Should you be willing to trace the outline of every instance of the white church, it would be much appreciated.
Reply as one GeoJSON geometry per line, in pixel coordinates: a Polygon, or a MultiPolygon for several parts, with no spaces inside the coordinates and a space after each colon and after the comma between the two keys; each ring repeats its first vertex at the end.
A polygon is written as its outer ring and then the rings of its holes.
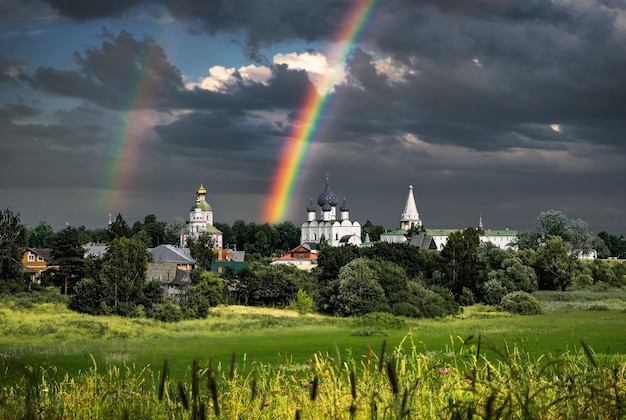
{"type": "MultiPolygon", "coordinates": [[[[449,235],[453,232],[464,230],[462,229],[424,229],[419,234],[415,235],[409,239],[407,236],[408,231],[412,228],[422,229],[423,225],[418,212],[413,190],[413,186],[409,184],[409,190],[405,206],[400,219],[400,228],[397,230],[389,231],[381,235],[381,241],[386,242],[405,242],[410,241],[411,244],[415,245],[424,250],[442,250],[447,243],[449,235]]],[[[503,230],[497,230],[485,229],[482,222],[482,215],[479,219],[478,231],[481,243],[490,243],[502,249],[513,248],[512,244],[517,235],[517,231],[507,229],[503,230]]]]}
{"type": "Polygon", "coordinates": [[[222,232],[213,225],[213,213],[212,208],[206,200],[206,190],[201,183],[201,185],[197,191],[197,198],[190,211],[189,216],[189,223],[186,228],[181,237],[181,248],[184,248],[188,238],[191,237],[198,238],[202,233],[207,232],[213,237],[215,249],[221,250],[223,246],[223,237],[222,232]]]}
{"type": "Polygon", "coordinates": [[[337,197],[331,190],[327,178],[325,189],[317,199],[317,207],[315,206],[312,197],[307,208],[307,219],[301,226],[301,245],[305,245],[310,249],[316,249],[323,238],[330,246],[337,246],[351,244],[359,246],[362,244],[361,235],[361,226],[358,221],[350,221],[350,209],[344,197],[343,202],[339,207],[339,201],[337,197]]]}

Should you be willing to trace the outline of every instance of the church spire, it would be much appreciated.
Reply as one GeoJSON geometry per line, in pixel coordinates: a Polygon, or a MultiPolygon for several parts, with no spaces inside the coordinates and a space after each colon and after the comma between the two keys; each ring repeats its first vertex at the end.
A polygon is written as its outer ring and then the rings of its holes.
{"type": "Polygon", "coordinates": [[[417,208],[413,192],[413,187],[411,184],[409,187],[409,191],[403,213],[402,214],[400,226],[401,226],[401,229],[408,230],[412,227],[419,227],[422,225],[417,208]]]}

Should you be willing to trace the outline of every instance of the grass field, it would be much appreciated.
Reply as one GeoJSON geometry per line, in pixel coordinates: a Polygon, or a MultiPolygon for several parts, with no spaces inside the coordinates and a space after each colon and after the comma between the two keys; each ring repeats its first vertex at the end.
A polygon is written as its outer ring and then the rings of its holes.
{"type": "Polygon", "coordinates": [[[481,306],[467,307],[462,315],[440,320],[409,320],[399,329],[357,325],[356,320],[313,315],[299,316],[293,311],[232,306],[213,308],[208,319],[168,324],[146,319],[86,316],[68,311],[63,304],[22,305],[6,301],[0,312],[0,418],[65,419],[153,418],[176,419],[288,419],[513,418],[554,418],[577,419],[624,418],[626,414],[626,313],[623,300],[603,301],[579,299],[562,306],[563,297],[543,296],[545,315],[515,316],[481,306]]]}
{"type": "Polygon", "coordinates": [[[160,366],[167,360],[174,377],[186,377],[192,360],[230,364],[234,352],[238,368],[245,372],[253,361],[277,365],[300,365],[317,353],[343,358],[366,354],[370,347],[376,352],[385,340],[392,349],[410,335],[418,352],[443,355],[461,346],[466,337],[479,335],[500,349],[515,348],[535,357],[545,354],[558,355],[565,352],[579,350],[583,339],[600,358],[626,354],[626,310],[617,309],[550,311],[542,315],[518,316],[495,312],[480,306],[467,308],[462,316],[438,320],[408,320],[406,328],[385,330],[386,335],[358,336],[352,320],[318,315],[299,316],[291,310],[232,306],[212,308],[208,319],[168,323],[145,319],[130,319],[114,317],[94,317],[69,311],[60,304],[44,304],[26,308],[10,306],[0,309],[0,357],[15,359],[32,366],[53,366],[60,372],[73,374],[88,369],[94,360],[101,366],[113,365],[160,366]]]}

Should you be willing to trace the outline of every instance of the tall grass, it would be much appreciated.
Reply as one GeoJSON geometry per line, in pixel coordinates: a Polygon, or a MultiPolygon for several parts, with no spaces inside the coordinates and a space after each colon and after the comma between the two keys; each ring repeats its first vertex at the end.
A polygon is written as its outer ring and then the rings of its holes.
{"type": "Polygon", "coordinates": [[[272,365],[233,356],[229,365],[215,364],[210,360],[189,362],[190,374],[185,382],[169,377],[167,363],[155,371],[148,367],[122,366],[99,366],[94,359],[89,370],[73,377],[57,377],[47,370],[5,360],[2,365],[4,382],[0,394],[0,418],[64,419],[157,418],[169,419],[204,418],[241,419],[307,419],[500,418],[520,419],[537,418],[591,419],[620,418],[626,417],[626,363],[612,363],[597,358],[592,349],[583,342],[578,353],[568,352],[555,357],[550,356],[532,357],[519,351],[517,347],[499,348],[481,336],[469,338],[454,346],[449,357],[444,358],[420,352],[413,335],[407,335],[397,347],[387,348],[386,343],[355,357],[343,357],[338,353],[314,353],[306,363],[272,365]]]}

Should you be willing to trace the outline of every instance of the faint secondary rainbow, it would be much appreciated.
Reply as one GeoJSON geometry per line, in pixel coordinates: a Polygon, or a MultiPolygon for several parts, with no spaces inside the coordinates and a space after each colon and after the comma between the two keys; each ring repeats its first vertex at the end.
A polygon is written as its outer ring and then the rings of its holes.
{"type": "MultiPolygon", "coordinates": [[[[133,80],[129,80],[125,88],[127,94],[126,101],[120,106],[127,111],[119,111],[119,115],[115,118],[105,168],[105,176],[101,207],[115,214],[120,212],[125,203],[132,181],[141,162],[141,144],[154,125],[154,121],[150,121],[149,111],[140,105],[154,94],[153,89],[158,86],[149,77],[149,72],[143,70],[133,80]]],[[[149,68],[152,60],[156,58],[157,45],[153,45],[142,58],[143,69],[149,68]]]]}
{"type": "MultiPolygon", "coordinates": [[[[289,137],[284,145],[278,166],[274,174],[270,193],[265,205],[263,219],[270,223],[277,223],[283,220],[289,208],[291,197],[297,182],[309,149],[319,130],[321,118],[328,105],[329,93],[320,94],[315,87],[311,87],[300,110],[289,137]]],[[[332,58],[331,67],[345,64],[348,54],[374,13],[378,0],[357,0],[344,21],[341,28],[333,43],[335,47],[329,56],[332,58]]],[[[328,76],[323,79],[321,92],[328,92],[336,82],[335,77],[328,76]]]]}

